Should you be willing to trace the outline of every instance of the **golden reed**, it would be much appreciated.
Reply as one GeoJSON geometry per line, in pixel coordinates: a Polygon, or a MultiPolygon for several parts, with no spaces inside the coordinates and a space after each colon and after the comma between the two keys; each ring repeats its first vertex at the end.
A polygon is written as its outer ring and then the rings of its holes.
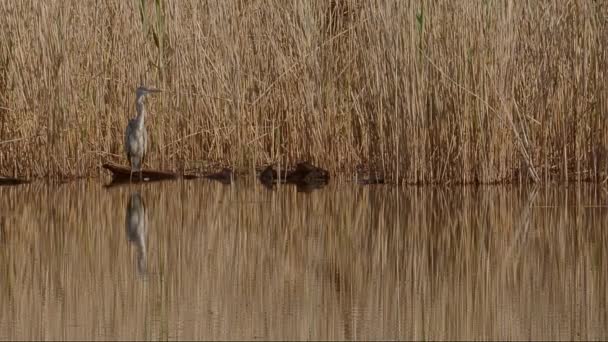
{"type": "Polygon", "coordinates": [[[0,140],[0,174],[27,177],[58,177],[97,176],[104,161],[126,163],[122,145],[126,121],[134,115],[134,90],[140,83],[161,88],[165,92],[150,102],[148,167],[182,170],[205,169],[228,166],[247,171],[268,163],[291,165],[304,158],[335,173],[368,168],[384,172],[389,180],[417,183],[450,183],[569,180],[602,180],[606,177],[607,116],[606,85],[608,26],[608,5],[600,1],[430,1],[245,1],[13,1],[0,1],[0,140]]]}

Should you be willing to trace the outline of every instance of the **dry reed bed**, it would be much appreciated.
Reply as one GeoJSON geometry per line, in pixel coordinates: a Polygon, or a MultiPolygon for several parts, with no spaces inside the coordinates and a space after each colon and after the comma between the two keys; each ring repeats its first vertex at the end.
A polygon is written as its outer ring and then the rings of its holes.
{"type": "Polygon", "coordinates": [[[166,90],[151,102],[149,166],[172,169],[203,169],[222,165],[247,170],[272,162],[289,165],[306,158],[333,171],[353,171],[358,167],[379,169],[391,179],[412,182],[490,182],[520,180],[602,180],[606,173],[606,85],[608,26],[608,5],[600,1],[388,1],[119,1],[1,1],[0,45],[0,173],[6,175],[60,177],[97,175],[102,161],[126,162],[122,150],[122,136],[128,117],[134,116],[134,89],[140,82],[166,90]]]}

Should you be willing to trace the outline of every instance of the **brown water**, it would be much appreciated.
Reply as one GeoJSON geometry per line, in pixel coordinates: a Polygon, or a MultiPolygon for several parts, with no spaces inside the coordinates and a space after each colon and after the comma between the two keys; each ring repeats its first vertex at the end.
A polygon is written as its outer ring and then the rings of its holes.
{"type": "Polygon", "coordinates": [[[56,186],[36,185],[0,188],[0,339],[521,339],[608,339],[607,283],[608,193],[601,188],[585,187],[534,189],[493,187],[407,188],[334,184],[305,194],[289,186],[270,191],[256,183],[242,182],[229,186],[202,180],[106,189],[97,182],[81,182],[56,186]],[[138,205],[136,191],[141,192],[142,205],[138,205]]]}

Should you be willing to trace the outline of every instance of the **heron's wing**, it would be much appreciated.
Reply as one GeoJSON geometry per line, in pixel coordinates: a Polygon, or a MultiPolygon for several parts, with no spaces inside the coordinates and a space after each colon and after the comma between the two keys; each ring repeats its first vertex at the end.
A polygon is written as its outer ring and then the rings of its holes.
{"type": "Polygon", "coordinates": [[[141,165],[143,167],[144,162],[147,152],[148,139],[147,130],[144,125],[142,135],[143,143],[141,165]]]}
{"type": "Polygon", "coordinates": [[[135,121],[134,119],[130,119],[127,126],[125,131],[124,144],[124,149],[126,154],[128,158],[130,158],[130,154],[129,141],[131,135],[134,134],[135,130],[135,121]]]}

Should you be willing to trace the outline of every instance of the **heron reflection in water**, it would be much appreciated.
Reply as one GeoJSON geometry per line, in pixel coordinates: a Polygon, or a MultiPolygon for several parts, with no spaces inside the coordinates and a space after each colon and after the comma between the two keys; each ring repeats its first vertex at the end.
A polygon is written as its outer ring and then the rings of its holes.
{"type": "Polygon", "coordinates": [[[137,252],[137,268],[141,274],[145,274],[146,270],[146,248],[147,226],[147,215],[143,199],[139,192],[133,192],[130,196],[127,207],[125,223],[127,236],[127,239],[136,246],[137,252]]]}
{"type": "Polygon", "coordinates": [[[132,181],[133,173],[139,171],[140,183],[142,180],[142,169],[147,149],[147,131],[145,125],[145,121],[146,111],[144,105],[145,96],[154,93],[160,92],[160,90],[141,86],[136,89],[136,106],[137,116],[134,118],[129,120],[125,133],[124,149],[131,167],[130,178],[130,182],[132,181]]]}

